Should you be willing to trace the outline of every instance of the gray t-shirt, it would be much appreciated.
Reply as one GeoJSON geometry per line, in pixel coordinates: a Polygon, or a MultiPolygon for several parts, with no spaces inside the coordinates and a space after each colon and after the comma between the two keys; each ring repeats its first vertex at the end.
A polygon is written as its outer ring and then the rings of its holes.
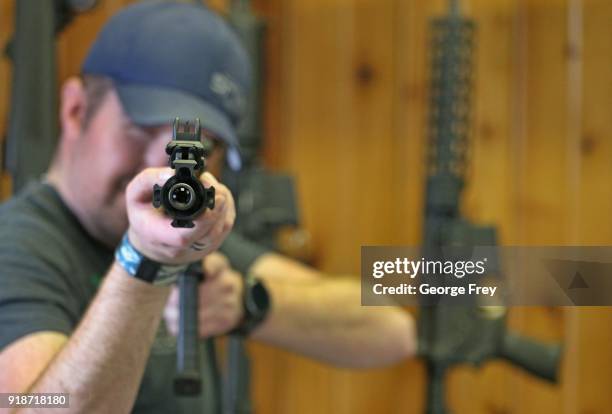
{"type": "MultiPolygon", "coordinates": [[[[79,322],[113,260],[113,251],[98,242],[88,234],[54,189],[49,184],[37,183],[27,188],[20,194],[0,206],[0,350],[21,337],[39,331],[55,331],[70,335],[79,322]]],[[[133,412],[138,413],[213,413],[218,411],[218,377],[212,341],[202,342],[202,364],[203,393],[197,398],[178,398],[173,394],[172,384],[176,363],[176,339],[167,333],[163,321],[155,339],[133,412]]],[[[224,243],[223,250],[240,271],[245,272],[255,259],[266,250],[234,234],[224,243]]]]}

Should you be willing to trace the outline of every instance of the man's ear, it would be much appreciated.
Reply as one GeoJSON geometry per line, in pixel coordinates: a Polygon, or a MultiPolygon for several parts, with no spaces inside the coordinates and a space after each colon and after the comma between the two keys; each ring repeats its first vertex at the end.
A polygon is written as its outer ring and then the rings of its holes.
{"type": "Polygon", "coordinates": [[[63,139],[75,140],[81,136],[82,132],[87,102],[84,86],[82,80],[76,77],[72,77],[64,82],[61,92],[60,113],[60,120],[63,139]]]}

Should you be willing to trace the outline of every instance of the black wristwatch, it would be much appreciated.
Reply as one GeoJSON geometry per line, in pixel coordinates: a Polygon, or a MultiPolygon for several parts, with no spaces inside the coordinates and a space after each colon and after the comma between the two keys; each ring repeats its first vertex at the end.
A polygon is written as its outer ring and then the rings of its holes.
{"type": "Polygon", "coordinates": [[[267,289],[261,280],[251,275],[247,275],[244,280],[243,299],[243,307],[244,315],[242,320],[239,325],[229,333],[235,335],[247,336],[257,327],[263,322],[268,314],[271,307],[271,299],[267,289]]]}

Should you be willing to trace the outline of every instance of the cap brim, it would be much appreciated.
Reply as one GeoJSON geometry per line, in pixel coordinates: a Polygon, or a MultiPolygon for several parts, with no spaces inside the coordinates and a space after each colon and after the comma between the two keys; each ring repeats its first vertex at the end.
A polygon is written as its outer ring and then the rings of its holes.
{"type": "Polygon", "coordinates": [[[187,120],[200,119],[202,127],[212,132],[226,143],[228,147],[227,162],[233,170],[240,170],[241,160],[238,150],[239,146],[236,133],[227,116],[213,106],[192,95],[172,89],[146,85],[137,85],[131,84],[127,85],[115,84],[116,90],[126,113],[135,124],[146,126],[169,124],[177,117],[187,120]]]}

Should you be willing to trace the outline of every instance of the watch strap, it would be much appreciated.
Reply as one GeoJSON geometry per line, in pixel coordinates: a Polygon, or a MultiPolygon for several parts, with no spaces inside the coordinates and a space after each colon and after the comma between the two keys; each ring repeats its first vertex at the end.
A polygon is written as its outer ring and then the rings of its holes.
{"type": "Polygon", "coordinates": [[[187,269],[188,265],[181,264],[175,265],[163,264],[152,260],[146,257],[133,246],[130,241],[127,232],[123,237],[121,242],[115,252],[115,259],[126,271],[129,275],[133,277],[155,285],[163,286],[173,284],[177,279],[179,275],[187,269]]]}

